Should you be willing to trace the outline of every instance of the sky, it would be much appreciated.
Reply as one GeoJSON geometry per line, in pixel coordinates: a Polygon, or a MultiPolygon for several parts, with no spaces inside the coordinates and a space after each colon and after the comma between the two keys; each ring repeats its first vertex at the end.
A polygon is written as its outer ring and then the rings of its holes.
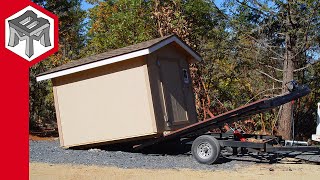
{"type": "Polygon", "coordinates": [[[93,7],[94,6],[84,1],[82,1],[81,8],[81,9],[86,10],[93,7]]]}

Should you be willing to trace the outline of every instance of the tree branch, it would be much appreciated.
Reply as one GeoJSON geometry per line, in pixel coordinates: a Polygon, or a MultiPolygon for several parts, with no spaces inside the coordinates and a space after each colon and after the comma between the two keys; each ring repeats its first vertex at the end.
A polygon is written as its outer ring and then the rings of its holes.
{"type": "Polygon", "coordinates": [[[262,45],[263,46],[268,50],[276,55],[283,60],[284,58],[283,59],[281,54],[279,54],[273,50],[272,51],[272,46],[269,45],[269,44],[262,41],[260,41],[252,36],[248,34],[246,35],[257,43],[262,45]]]}
{"type": "Polygon", "coordinates": [[[269,89],[262,91],[257,94],[246,103],[245,105],[252,101],[252,100],[263,93],[268,92],[266,91],[280,90],[283,88],[272,88],[270,89],[269,89]]]}
{"type": "Polygon", "coordinates": [[[213,1],[213,4],[216,10],[218,11],[219,15],[220,15],[225,19],[229,19],[229,18],[224,12],[223,13],[221,9],[220,11],[220,9],[213,1]]]}
{"type": "Polygon", "coordinates": [[[301,71],[316,64],[320,62],[319,60],[313,63],[311,63],[301,68],[296,69],[292,72],[296,72],[301,71]]]}
{"type": "Polygon", "coordinates": [[[264,12],[256,8],[249,5],[243,1],[244,2],[241,2],[238,0],[235,1],[237,2],[243,6],[245,6],[255,11],[256,11],[265,16],[266,16],[268,15],[264,12]]]}
{"type": "Polygon", "coordinates": [[[258,72],[274,80],[275,81],[282,83],[283,81],[280,80],[275,78],[268,74],[259,70],[255,70],[258,72]]]}
{"type": "Polygon", "coordinates": [[[271,68],[277,71],[284,72],[284,70],[278,68],[268,65],[264,64],[260,62],[258,63],[266,67],[271,68]]]}

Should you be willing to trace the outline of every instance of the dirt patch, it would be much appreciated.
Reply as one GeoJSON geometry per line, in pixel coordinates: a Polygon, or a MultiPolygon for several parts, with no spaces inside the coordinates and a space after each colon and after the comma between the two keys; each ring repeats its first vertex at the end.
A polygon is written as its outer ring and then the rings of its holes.
{"type": "Polygon", "coordinates": [[[38,141],[53,141],[57,139],[57,137],[42,137],[33,135],[29,135],[29,140],[38,141]]]}
{"type": "Polygon", "coordinates": [[[114,167],[94,166],[77,165],[57,164],[34,163],[30,163],[30,180],[49,180],[53,179],[76,180],[99,179],[99,180],[108,179],[156,179],[231,179],[244,179],[248,180],[265,179],[267,180],[272,179],[288,179],[292,180],[301,179],[318,179],[320,175],[320,165],[304,164],[271,164],[273,165],[259,164],[243,168],[239,166],[234,170],[226,170],[208,171],[200,170],[178,169],[157,170],[143,169],[123,169],[114,167]]]}

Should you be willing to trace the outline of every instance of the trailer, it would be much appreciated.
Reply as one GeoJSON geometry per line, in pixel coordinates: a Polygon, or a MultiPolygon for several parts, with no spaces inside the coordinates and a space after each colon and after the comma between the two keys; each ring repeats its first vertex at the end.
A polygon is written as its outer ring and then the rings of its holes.
{"type": "Polygon", "coordinates": [[[179,129],[155,138],[150,139],[134,146],[134,150],[143,150],[155,145],[163,144],[171,142],[183,144],[192,144],[191,149],[192,156],[200,163],[209,164],[215,163],[220,156],[222,148],[225,148],[235,154],[246,151],[270,152],[291,151],[300,151],[298,152],[313,151],[320,152],[320,148],[311,146],[285,146],[285,141],[279,136],[256,135],[252,134],[244,134],[237,130],[232,130],[232,133],[229,132],[225,133],[212,133],[211,130],[217,128],[221,128],[226,124],[244,120],[253,115],[267,111],[284,104],[293,101],[310,93],[310,89],[306,86],[298,86],[296,83],[292,82],[288,93],[272,98],[262,99],[219,115],[214,117],[179,129]],[[248,141],[247,139],[250,139],[254,141],[248,141]]]}

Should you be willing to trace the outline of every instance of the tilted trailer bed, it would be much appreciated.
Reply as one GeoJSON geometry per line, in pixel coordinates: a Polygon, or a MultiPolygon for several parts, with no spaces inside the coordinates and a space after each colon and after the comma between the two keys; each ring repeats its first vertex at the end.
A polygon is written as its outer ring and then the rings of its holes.
{"type": "Polygon", "coordinates": [[[240,134],[237,130],[233,133],[211,133],[210,130],[223,127],[225,124],[229,124],[238,121],[245,120],[251,116],[260,113],[265,112],[274,108],[302,97],[310,93],[310,89],[306,86],[299,86],[294,88],[291,92],[272,98],[259,100],[246,105],[205,120],[185,127],[161,136],[145,141],[140,144],[134,146],[134,149],[141,150],[157,144],[169,142],[192,143],[191,151],[193,156],[198,162],[206,164],[212,164],[219,158],[221,149],[227,147],[232,148],[233,153],[237,153],[240,149],[253,149],[258,151],[267,152],[290,151],[319,151],[319,147],[305,146],[277,146],[281,142],[283,142],[282,138],[278,136],[269,136],[246,134],[240,134]],[[259,139],[257,141],[253,142],[244,141],[247,138],[259,139]]]}

